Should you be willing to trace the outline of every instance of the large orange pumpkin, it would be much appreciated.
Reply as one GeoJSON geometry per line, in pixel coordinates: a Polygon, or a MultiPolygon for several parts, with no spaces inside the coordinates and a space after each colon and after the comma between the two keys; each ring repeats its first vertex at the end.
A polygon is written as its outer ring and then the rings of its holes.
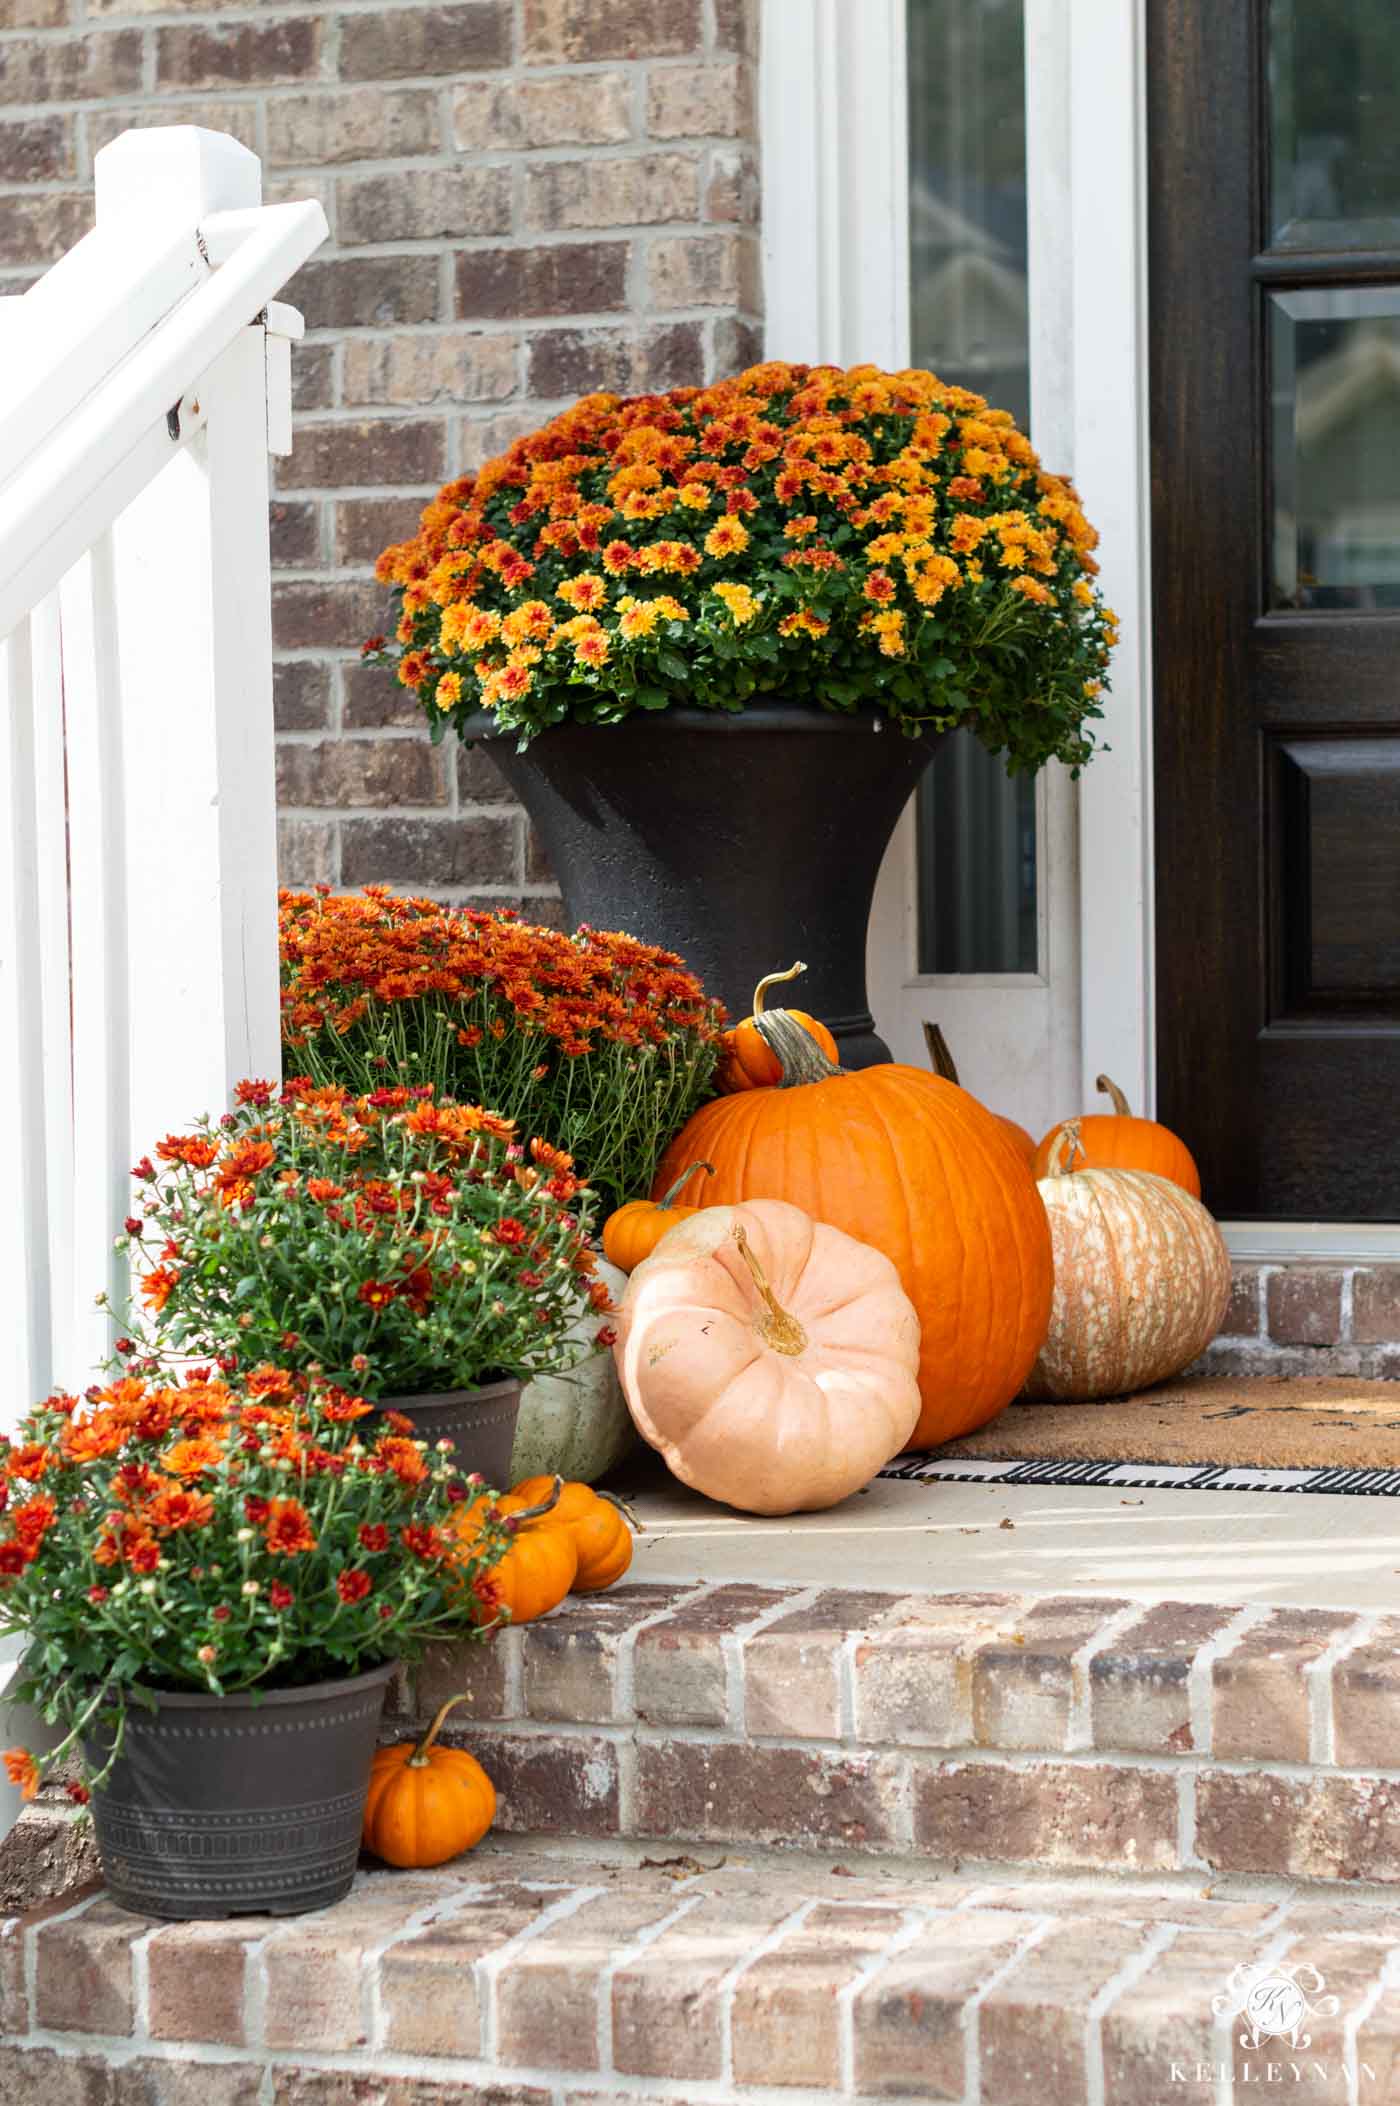
{"type": "MultiPolygon", "coordinates": [[[[937,1023],[925,1020],[923,1027],[925,1042],[933,1072],[956,1085],[961,1086],[959,1073],[946,1037],[937,1023]]],[[[1034,1165],[1037,1145],[1030,1133],[1017,1122],[1002,1114],[993,1113],[1028,1165],[1034,1165]]]]}
{"type": "Polygon", "coordinates": [[[1077,1119],[1060,1122],[1043,1137],[1035,1150],[1034,1173],[1038,1180],[1052,1175],[1051,1160],[1059,1136],[1073,1126],[1077,1143],[1076,1163],[1080,1169],[1119,1169],[1145,1171],[1171,1180],[1199,1200],[1201,1193],[1200,1173],[1186,1145],[1169,1129],[1151,1120],[1133,1115],[1123,1091],[1108,1077],[1100,1074],[1095,1084],[1099,1092],[1108,1096],[1114,1109],[1109,1114],[1087,1114],[1077,1119]]]}
{"type": "Polygon", "coordinates": [[[890,1256],[921,1320],[922,1336],[919,1376],[922,1404],[910,1445],[931,1447],[985,1424],[1017,1394],[1037,1355],[1049,1318],[1053,1280],[1049,1223],[1030,1171],[995,1117],[957,1086],[917,1068],[889,1063],[846,1074],[832,1065],[804,1030],[779,1014],[763,1017],[760,1026],[784,1069],[781,1085],[719,1098],[700,1108],[665,1154],[655,1187],[662,1192],[684,1165],[702,1154],[716,1166],[706,1196],[721,1205],[762,1198],[784,1199],[890,1256]]]}

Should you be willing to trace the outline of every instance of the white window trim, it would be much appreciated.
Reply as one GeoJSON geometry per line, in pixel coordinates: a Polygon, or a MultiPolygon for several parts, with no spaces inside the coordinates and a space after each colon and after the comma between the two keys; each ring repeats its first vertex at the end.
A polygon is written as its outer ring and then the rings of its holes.
{"type": "MultiPolygon", "coordinates": [[[[1072,474],[1101,536],[1102,582],[1122,628],[1101,734],[1108,747],[1083,774],[1078,796],[1081,1089],[1090,1104],[1097,1073],[1112,1072],[1145,1108],[1155,1103],[1152,898],[1151,725],[1144,18],[1144,0],[1026,0],[1032,386],[1037,440],[1050,465],[1072,474]]],[[[903,366],[909,358],[905,0],[763,0],[760,87],[767,350],[772,357],[903,366]]]]}

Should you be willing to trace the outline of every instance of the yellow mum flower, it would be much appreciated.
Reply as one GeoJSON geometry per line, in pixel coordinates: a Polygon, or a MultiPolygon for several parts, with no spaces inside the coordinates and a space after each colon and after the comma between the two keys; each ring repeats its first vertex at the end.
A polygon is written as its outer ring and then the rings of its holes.
{"type": "Polygon", "coordinates": [[[442,676],[438,683],[434,699],[438,708],[445,711],[455,708],[461,699],[462,685],[460,677],[457,673],[449,671],[442,676]]]}
{"type": "Polygon", "coordinates": [[[619,628],[623,637],[630,640],[651,635],[655,629],[658,617],[655,603],[632,601],[622,613],[619,628]]]}
{"type": "Polygon", "coordinates": [[[735,583],[721,583],[712,588],[714,595],[723,602],[736,628],[744,626],[754,619],[759,612],[760,604],[748,586],[735,583]]]}
{"type": "Polygon", "coordinates": [[[697,481],[688,481],[680,486],[679,497],[682,505],[692,510],[701,511],[708,509],[713,494],[705,483],[697,481]]]}
{"type": "Polygon", "coordinates": [[[749,543],[749,535],[739,518],[731,515],[718,520],[706,536],[704,545],[707,553],[715,557],[741,552],[749,543]]]}

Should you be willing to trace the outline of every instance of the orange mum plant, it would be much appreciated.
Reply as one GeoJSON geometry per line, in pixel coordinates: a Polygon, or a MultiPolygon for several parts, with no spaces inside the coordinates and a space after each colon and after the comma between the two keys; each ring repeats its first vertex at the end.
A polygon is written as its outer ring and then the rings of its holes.
{"type": "MultiPolygon", "coordinates": [[[[17,1693],[64,1736],[42,1764],[55,1767],[76,1743],[92,1783],[101,1783],[122,1748],[127,1707],[157,1691],[227,1692],[305,1684],[416,1656],[433,1638],[481,1636],[482,1610],[497,1616],[492,1570],[509,1544],[509,1529],[485,1501],[483,1524],[467,1547],[449,1524],[480,1489],[480,1480],[462,1480],[395,1415],[378,1423],[357,1395],[266,1364],[236,1384],[198,1368],[177,1383],[126,1375],[79,1398],[57,1393],[32,1409],[10,1442],[0,1437],[0,1629],[22,1633],[26,1649],[17,1693]]],[[[30,1798],[38,1790],[42,1763],[22,1747],[3,1755],[9,1778],[30,1798]]]]}
{"type": "Polygon", "coordinates": [[[436,734],[485,710],[522,742],[565,719],[605,724],[678,702],[725,711],[780,689],[839,712],[874,703],[909,732],[967,724],[1017,772],[1057,758],[1076,768],[1089,758],[1115,625],[1093,582],[1095,537],[1071,483],[1046,471],[1008,414],[926,372],[767,363],[714,386],[630,399],[593,394],[470,476],[448,484],[424,512],[418,536],[383,553],[377,575],[398,594],[396,636],[365,645],[419,696],[436,734]]]}
{"type": "Polygon", "coordinates": [[[428,1085],[459,1100],[492,1106],[527,1134],[540,1134],[566,1151],[609,1207],[649,1186],[657,1156],[706,1094],[718,1055],[723,1013],[673,955],[621,934],[582,930],[572,936],[523,924],[512,915],[460,910],[370,887],[361,898],[284,892],[280,919],[286,1065],[365,1095],[387,1084],[428,1085]]]}

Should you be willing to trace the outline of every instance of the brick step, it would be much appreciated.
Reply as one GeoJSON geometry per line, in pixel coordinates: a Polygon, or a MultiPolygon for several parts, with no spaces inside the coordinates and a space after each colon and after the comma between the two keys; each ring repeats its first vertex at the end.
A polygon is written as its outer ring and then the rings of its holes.
{"type": "Polygon", "coordinates": [[[1297,2064],[1289,2096],[1319,2106],[1353,2097],[1395,2099],[1400,2078],[1400,1906],[1370,1897],[1338,1901],[1315,1891],[1222,1895],[1174,1882],[942,1880],[928,1873],[765,1863],[626,1862],[492,1845],[438,1874],[364,1873],[347,1902],[315,1918],[166,1926],[122,1914],[101,1894],[6,1925],[0,1937],[0,2096],[7,2106],[305,2106],[601,2106],[605,2098],[694,2106],[787,2094],[980,2102],[985,2106],[1151,2106],[1255,2095],[1242,2087],[1297,2064]],[[1305,2052],[1276,2039],[1247,2051],[1239,2018],[1213,2008],[1239,1966],[1306,1967],[1314,2006],[1305,2052]]]}
{"type": "Polygon", "coordinates": [[[446,1736],[474,1749],[497,1784],[502,1828],[522,1834],[646,1838],[880,1854],[905,1852],[939,1864],[1249,1874],[1314,1880],[1400,1882],[1400,1620],[1344,1611],[978,1594],[901,1595],[735,1584],[684,1585],[628,1584],[501,1637],[490,1649],[440,1653],[400,1697],[402,1716],[385,1730],[400,1737],[452,1690],[472,1691],[446,1736]]]}

